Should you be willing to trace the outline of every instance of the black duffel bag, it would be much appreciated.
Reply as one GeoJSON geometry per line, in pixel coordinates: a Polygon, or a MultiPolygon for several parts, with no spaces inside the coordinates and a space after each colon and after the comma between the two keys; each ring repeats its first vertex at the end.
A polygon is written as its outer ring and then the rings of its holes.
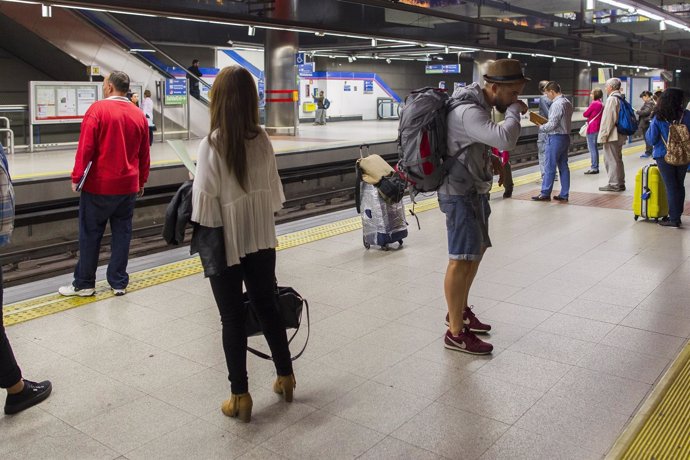
{"type": "MultiPolygon", "coordinates": [[[[288,341],[290,345],[300,329],[303,311],[306,311],[307,325],[307,336],[304,345],[298,354],[292,357],[293,361],[299,358],[305,350],[308,342],[310,329],[309,308],[307,300],[302,298],[293,288],[289,287],[276,286],[276,304],[277,313],[282,319],[285,329],[295,329],[288,341]]],[[[244,304],[247,310],[245,325],[245,329],[248,337],[262,335],[262,331],[261,324],[251,303],[246,292],[243,295],[244,304]]],[[[255,355],[264,359],[272,360],[271,356],[254,349],[248,346],[246,349],[255,355]]]]}

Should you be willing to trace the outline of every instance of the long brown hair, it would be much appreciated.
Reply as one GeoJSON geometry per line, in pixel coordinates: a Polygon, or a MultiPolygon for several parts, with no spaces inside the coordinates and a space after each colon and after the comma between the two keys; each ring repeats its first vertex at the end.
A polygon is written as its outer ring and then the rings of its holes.
{"type": "Polygon", "coordinates": [[[258,95],[255,83],[251,74],[244,68],[237,66],[231,66],[222,69],[216,78],[210,91],[210,108],[211,120],[209,144],[226,162],[229,172],[235,176],[243,190],[247,191],[247,155],[245,141],[256,137],[261,131],[259,123],[258,95]]]}

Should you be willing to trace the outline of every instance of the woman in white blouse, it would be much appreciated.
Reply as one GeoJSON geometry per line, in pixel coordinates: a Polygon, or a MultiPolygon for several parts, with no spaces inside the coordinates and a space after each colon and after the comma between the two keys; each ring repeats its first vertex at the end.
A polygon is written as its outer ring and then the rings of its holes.
{"type": "Polygon", "coordinates": [[[222,410],[225,415],[249,422],[251,417],[252,400],[248,390],[246,363],[247,336],[245,329],[245,311],[242,298],[242,285],[243,281],[261,324],[272,354],[278,376],[273,388],[275,392],[284,395],[286,401],[292,401],[295,382],[286,333],[280,317],[276,313],[274,292],[275,286],[276,238],[274,213],[281,208],[285,200],[272,145],[267,135],[259,124],[257,89],[251,74],[242,67],[225,67],[217,76],[210,92],[211,134],[200,142],[197,160],[197,174],[194,181],[192,198],[193,206],[192,220],[206,227],[223,227],[227,268],[222,274],[208,277],[221,315],[223,343],[231,386],[231,397],[222,404],[222,410]]]}

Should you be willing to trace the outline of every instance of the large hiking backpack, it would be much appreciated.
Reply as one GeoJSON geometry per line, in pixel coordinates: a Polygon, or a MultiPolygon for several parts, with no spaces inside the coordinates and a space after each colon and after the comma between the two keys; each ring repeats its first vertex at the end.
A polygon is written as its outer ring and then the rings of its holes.
{"type": "Polygon", "coordinates": [[[623,96],[613,96],[619,98],[619,109],[617,127],[617,131],[622,134],[629,136],[634,134],[637,132],[639,124],[632,106],[623,96]]]}
{"type": "Polygon", "coordinates": [[[460,104],[452,100],[446,92],[437,88],[426,87],[412,92],[405,100],[400,114],[398,143],[399,153],[399,161],[396,169],[401,173],[411,186],[412,194],[436,191],[440,186],[448,171],[450,162],[444,168],[444,160],[447,155],[447,131],[446,118],[448,113],[460,104]]]}

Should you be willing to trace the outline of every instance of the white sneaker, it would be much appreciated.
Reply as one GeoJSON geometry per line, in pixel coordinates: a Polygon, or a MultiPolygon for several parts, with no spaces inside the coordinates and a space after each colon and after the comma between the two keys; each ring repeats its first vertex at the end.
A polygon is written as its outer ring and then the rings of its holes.
{"type": "Polygon", "coordinates": [[[122,296],[126,294],[126,289],[118,289],[112,288],[112,293],[116,296],[122,296]]]}
{"type": "Polygon", "coordinates": [[[71,284],[67,286],[63,286],[58,289],[59,294],[65,296],[76,296],[85,297],[92,296],[96,293],[94,288],[77,289],[71,284]]]}

